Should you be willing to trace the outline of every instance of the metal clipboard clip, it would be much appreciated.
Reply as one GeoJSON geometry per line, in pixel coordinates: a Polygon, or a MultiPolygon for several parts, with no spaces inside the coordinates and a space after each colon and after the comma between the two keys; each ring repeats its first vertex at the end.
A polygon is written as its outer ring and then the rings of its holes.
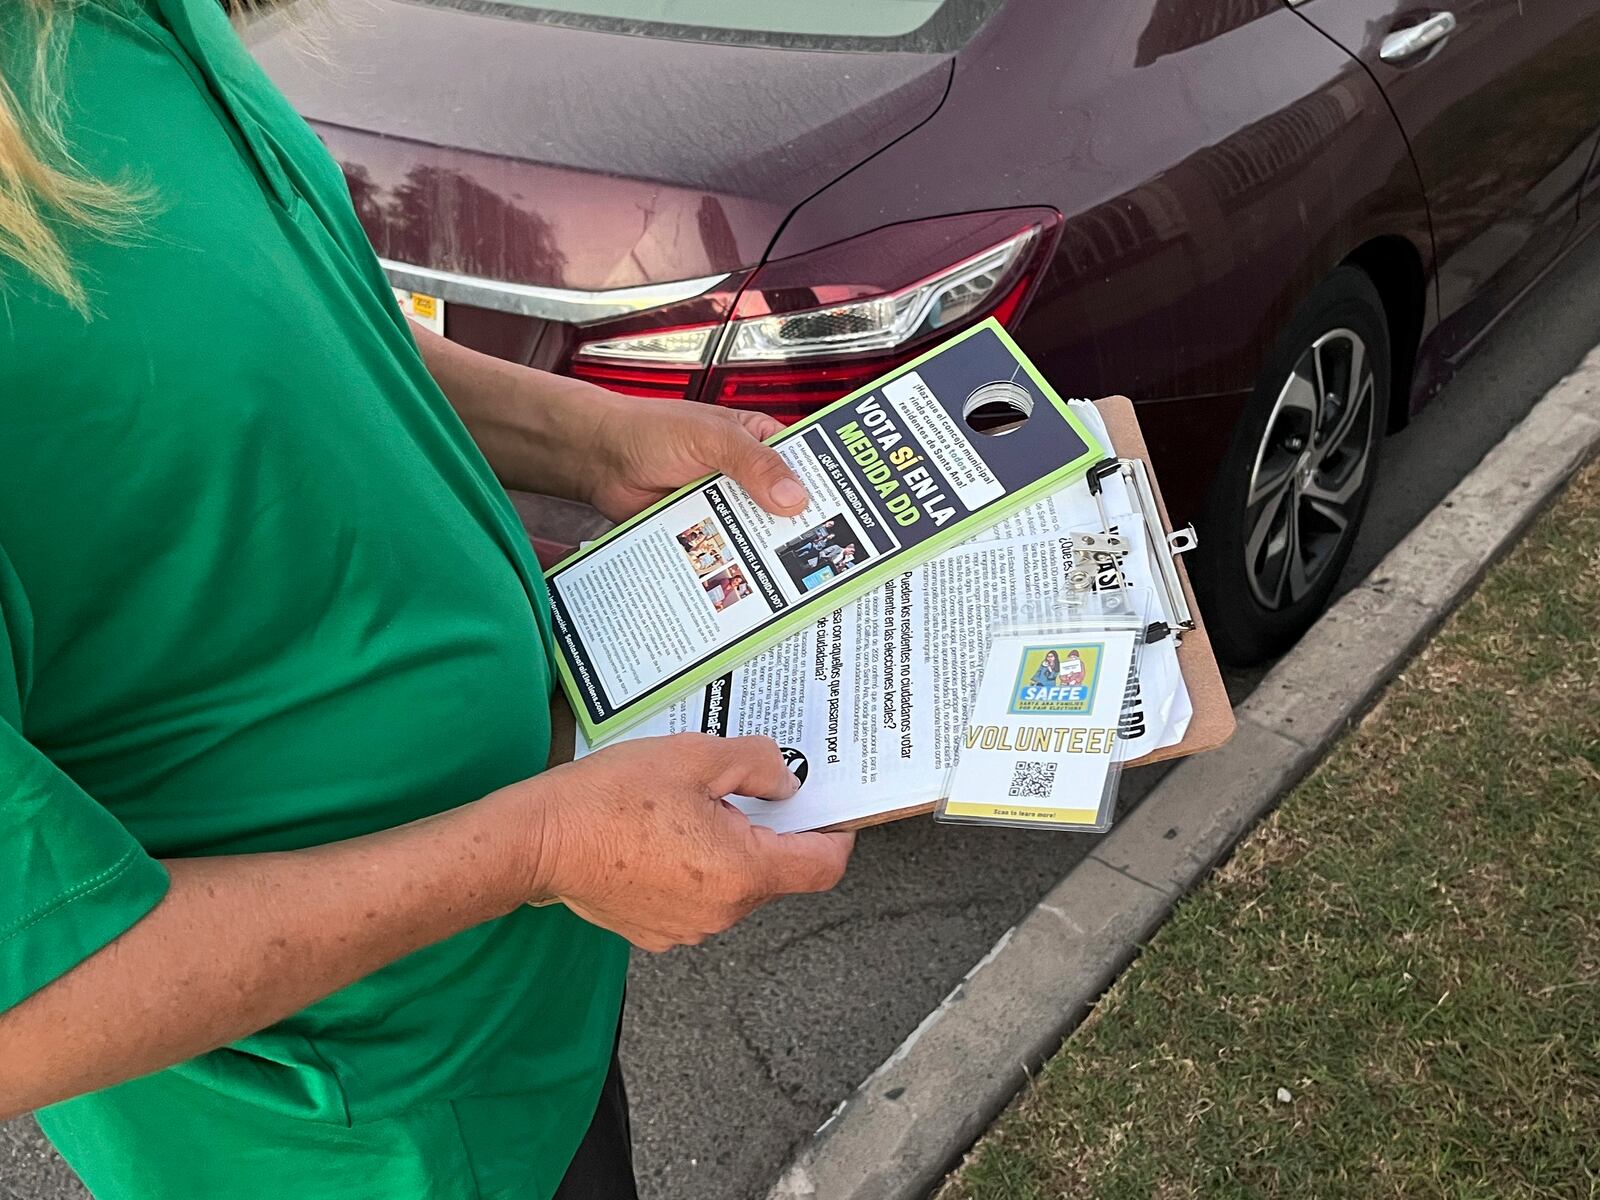
{"type": "MultiPolygon", "coordinates": [[[[1096,505],[1103,528],[1097,532],[1073,532],[1075,554],[1080,557],[1069,574],[1069,588],[1081,590],[1089,586],[1097,567],[1116,562],[1129,548],[1127,541],[1112,532],[1113,523],[1103,504],[1103,480],[1114,475],[1122,476],[1137,517],[1144,524],[1144,537],[1157,585],[1157,596],[1167,620],[1152,624],[1145,641],[1157,641],[1170,634],[1180,641],[1184,632],[1195,628],[1195,620],[1177,571],[1176,557],[1196,547],[1198,538],[1192,524],[1169,534],[1164,526],[1145,462],[1138,459],[1106,458],[1090,467],[1085,480],[1096,505]]],[[[1119,568],[1117,577],[1126,581],[1119,568]]]]}

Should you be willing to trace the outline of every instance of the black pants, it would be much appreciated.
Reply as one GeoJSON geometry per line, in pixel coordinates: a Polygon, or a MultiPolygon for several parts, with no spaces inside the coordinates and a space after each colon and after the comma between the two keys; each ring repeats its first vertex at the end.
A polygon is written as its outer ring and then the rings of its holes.
{"type": "Polygon", "coordinates": [[[632,1152],[631,1129],[626,1092],[618,1058],[615,1050],[593,1119],[553,1200],[637,1200],[632,1152]]]}

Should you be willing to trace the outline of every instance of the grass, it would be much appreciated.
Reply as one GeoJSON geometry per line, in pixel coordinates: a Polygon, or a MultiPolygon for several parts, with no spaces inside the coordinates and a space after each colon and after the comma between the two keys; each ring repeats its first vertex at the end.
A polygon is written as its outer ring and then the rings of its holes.
{"type": "Polygon", "coordinates": [[[1387,691],[1378,706],[1187,901],[939,1192],[938,1200],[1327,1198],[1446,1197],[1468,1200],[1600,1197],[1600,462],[1587,469],[1387,691]]]}

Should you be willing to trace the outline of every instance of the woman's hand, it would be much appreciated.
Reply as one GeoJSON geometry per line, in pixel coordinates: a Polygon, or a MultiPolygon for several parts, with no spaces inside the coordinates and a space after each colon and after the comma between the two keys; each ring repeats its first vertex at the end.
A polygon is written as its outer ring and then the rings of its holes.
{"type": "Polygon", "coordinates": [[[691,402],[636,399],[602,392],[595,404],[606,414],[596,425],[594,474],[587,502],[613,521],[624,520],[687,484],[712,473],[725,473],[746,489],[760,506],[775,515],[788,516],[801,512],[807,502],[806,491],[777,453],[763,442],[784,427],[769,415],[691,402]]]}
{"type": "Polygon", "coordinates": [[[587,921],[618,933],[645,950],[662,951],[724,931],[759,906],[780,895],[829,890],[842,878],[854,841],[853,833],[776,834],[751,822],[723,799],[733,793],[777,800],[790,797],[797,786],[776,744],[763,737],[723,738],[686,734],[623,742],[496,793],[522,793],[533,802],[537,876],[528,884],[533,902],[562,902],[587,921]]]}

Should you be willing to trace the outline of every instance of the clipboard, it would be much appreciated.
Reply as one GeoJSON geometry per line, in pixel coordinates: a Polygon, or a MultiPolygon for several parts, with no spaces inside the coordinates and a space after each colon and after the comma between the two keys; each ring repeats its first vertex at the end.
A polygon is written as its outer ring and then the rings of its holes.
{"type": "MultiPolygon", "coordinates": [[[[1183,740],[1123,764],[1124,768],[1146,765],[1216,749],[1228,741],[1235,731],[1236,721],[1181,554],[1169,556],[1195,624],[1183,631],[1177,650],[1178,663],[1194,711],[1183,740]]],[[[1115,396],[1093,401],[1109,435],[1112,453],[1120,458],[1141,460],[1145,465],[1163,533],[1171,533],[1171,521],[1150,462],[1148,448],[1139,427],[1134,404],[1126,397],[1115,396]]],[[[576,723],[559,688],[555,690],[551,703],[551,767],[572,760],[576,723]]],[[[830,826],[837,830],[854,830],[933,813],[939,804],[937,799],[830,826]]]]}

